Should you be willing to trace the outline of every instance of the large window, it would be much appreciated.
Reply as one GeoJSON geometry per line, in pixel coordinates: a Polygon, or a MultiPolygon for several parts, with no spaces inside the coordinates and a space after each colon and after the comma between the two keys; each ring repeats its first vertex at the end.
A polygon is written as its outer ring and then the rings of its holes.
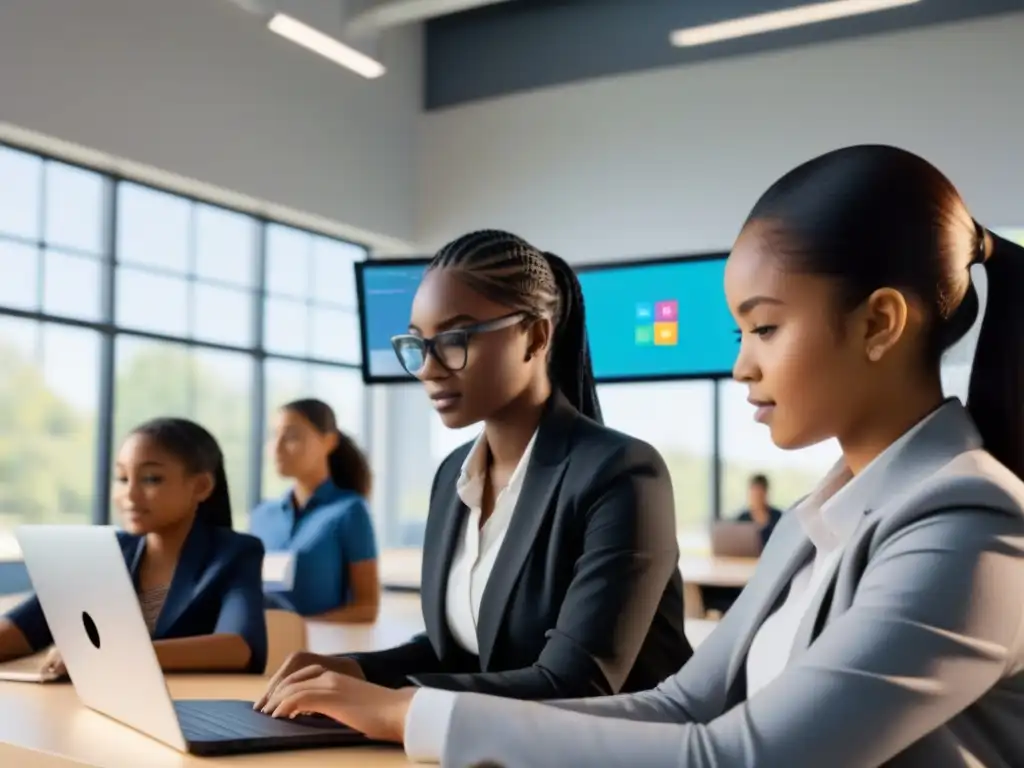
{"type": "Polygon", "coordinates": [[[17,554],[11,529],[21,522],[108,521],[111,458],[123,436],[135,425],[154,416],[183,416],[200,422],[216,436],[224,451],[237,527],[245,527],[248,510],[264,495],[280,491],[282,484],[265,465],[263,448],[271,410],[289,398],[317,396],[336,408],[342,428],[363,441],[364,393],[358,370],[359,350],[353,262],[366,257],[364,248],[0,145],[0,342],[0,558],[17,554]]]}
{"type": "MultiPolygon", "coordinates": [[[[748,482],[755,473],[769,477],[771,502],[784,509],[811,490],[841,456],[838,444],[833,440],[798,451],[782,451],[772,443],[768,429],[754,421],[745,386],[732,381],[703,380],[665,383],[603,385],[598,390],[606,425],[648,441],[663,455],[673,480],[679,540],[684,550],[706,550],[709,525],[716,518],[730,519],[746,507],[748,482]]],[[[433,470],[450,451],[479,434],[479,426],[450,431],[431,413],[428,430],[432,448],[430,465],[412,461],[413,452],[404,466],[392,544],[413,547],[421,543],[433,470]]],[[[943,366],[943,381],[947,395],[965,397],[973,346],[969,338],[951,352],[943,366]]],[[[402,389],[401,397],[391,401],[410,443],[424,411],[429,408],[415,387],[402,389]]]]}
{"type": "Polygon", "coordinates": [[[800,450],[781,450],[773,444],[768,427],[753,420],[753,407],[747,402],[748,392],[746,386],[732,381],[721,381],[719,385],[719,415],[718,424],[721,461],[721,482],[720,513],[723,518],[734,517],[746,507],[749,481],[753,474],[764,474],[769,480],[770,489],[769,498],[774,506],[784,509],[811,490],[841,456],[838,444],[833,440],[800,450]]]}
{"type": "Polygon", "coordinates": [[[9,531],[18,523],[87,522],[91,519],[96,478],[95,469],[97,390],[100,338],[96,331],[0,316],[0,559],[14,555],[17,550],[9,531]]]}
{"type": "Polygon", "coordinates": [[[602,385],[598,390],[604,419],[608,426],[635,436],[653,445],[662,455],[672,476],[678,531],[681,541],[688,546],[696,546],[706,536],[706,525],[714,510],[713,488],[714,447],[713,443],[714,383],[707,381],[687,381],[668,383],[602,385]]]}

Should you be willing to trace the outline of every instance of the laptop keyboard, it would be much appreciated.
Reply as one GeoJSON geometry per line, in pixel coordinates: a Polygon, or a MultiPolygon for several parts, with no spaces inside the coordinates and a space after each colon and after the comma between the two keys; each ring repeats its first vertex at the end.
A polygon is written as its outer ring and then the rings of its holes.
{"type": "Polygon", "coordinates": [[[347,732],[355,739],[363,738],[347,726],[321,715],[300,716],[293,719],[275,719],[252,709],[252,702],[236,700],[177,700],[174,705],[183,734],[189,742],[227,741],[242,739],[260,739],[293,738],[318,734],[333,733],[340,735],[347,732]]]}

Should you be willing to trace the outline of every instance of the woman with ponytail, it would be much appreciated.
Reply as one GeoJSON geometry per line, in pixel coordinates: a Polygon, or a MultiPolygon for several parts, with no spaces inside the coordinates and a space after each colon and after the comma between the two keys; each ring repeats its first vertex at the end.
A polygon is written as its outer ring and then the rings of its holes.
{"type": "Polygon", "coordinates": [[[335,413],[328,404],[316,399],[298,399],[279,408],[271,446],[278,474],[295,482],[283,498],[265,501],[252,512],[250,531],[261,539],[268,552],[285,554],[289,573],[288,584],[267,593],[268,604],[322,620],[351,623],[375,621],[380,599],[376,542],[368,503],[373,479],[367,458],[353,440],[338,429],[335,413]]]}
{"type": "MultiPolygon", "coordinates": [[[[865,145],[836,150],[805,163],[781,178],[760,198],[740,232],[726,266],[725,293],[741,335],[733,376],[748,387],[755,420],[766,425],[776,446],[789,450],[836,438],[844,455],[814,491],[783,516],[761,556],[756,576],[688,664],[651,691],[615,697],[530,703],[468,693],[430,702],[438,723],[431,750],[415,756],[459,768],[489,760],[508,766],[597,766],[638,768],[744,766],[824,766],[830,768],[1024,766],[1024,632],[1024,251],[977,225],[953,184],[928,161],[892,146],[865,145]],[[982,320],[966,404],[944,396],[940,374],[941,355],[965,335],[981,314],[982,320]],[[986,273],[987,299],[982,316],[975,280],[986,273]]],[[[294,684],[275,708],[279,717],[314,708],[370,736],[415,744],[418,706],[428,691],[383,691],[343,676],[317,673],[318,690],[294,684]]]]}
{"type": "MultiPolygon", "coordinates": [[[[123,554],[137,591],[141,610],[162,667],[166,672],[263,672],[266,663],[267,641],[262,592],[263,545],[255,538],[232,530],[231,508],[222,452],[214,437],[200,425],[181,418],[158,418],[140,425],[129,434],[117,454],[112,499],[122,517],[123,529],[118,535],[123,554]]],[[[0,620],[0,662],[23,656],[49,647],[53,641],[38,600],[33,596],[0,620]]],[[[63,674],[63,665],[54,649],[44,665],[52,674],[63,674]]]]}
{"type": "MultiPolygon", "coordinates": [[[[451,429],[483,422],[481,437],[448,455],[434,477],[423,551],[422,606],[426,632],[394,650],[332,658],[300,653],[279,670],[259,706],[271,714],[292,694],[321,683],[319,673],[366,678],[369,689],[415,687],[479,692],[520,699],[566,698],[634,691],[652,686],[685,662],[692,652],[685,637],[672,486],[664,461],[652,446],[603,426],[590,359],[582,295],[575,273],[563,260],[503,231],[479,231],[457,239],[436,254],[415,296],[408,332],[392,339],[404,369],[420,380],[443,423],[451,429]]],[[[445,731],[427,694],[410,721],[422,740],[445,731]]]]}

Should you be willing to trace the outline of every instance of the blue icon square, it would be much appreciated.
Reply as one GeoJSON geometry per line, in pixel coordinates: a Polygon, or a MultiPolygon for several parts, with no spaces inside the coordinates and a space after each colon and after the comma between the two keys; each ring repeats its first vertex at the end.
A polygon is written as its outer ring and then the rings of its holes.
{"type": "Polygon", "coordinates": [[[636,304],[636,321],[641,323],[646,322],[652,322],[654,315],[654,304],[649,302],[641,302],[636,304]]]}

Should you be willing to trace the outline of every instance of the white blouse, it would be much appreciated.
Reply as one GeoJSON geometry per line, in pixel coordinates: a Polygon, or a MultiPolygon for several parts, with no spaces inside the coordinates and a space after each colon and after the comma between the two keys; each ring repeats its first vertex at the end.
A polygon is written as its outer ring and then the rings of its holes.
{"type": "Polygon", "coordinates": [[[506,487],[498,492],[492,513],[481,528],[480,524],[482,499],[486,480],[488,447],[482,434],[477,440],[464,462],[457,484],[457,492],[469,511],[464,519],[448,577],[446,597],[446,616],[449,629],[457,643],[468,652],[479,656],[477,625],[482,597],[518,501],[536,437],[536,432],[528,444],[506,487]]]}
{"type": "MultiPolygon", "coordinates": [[[[464,520],[449,574],[446,596],[446,613],[449,629],[460,646],[475,655],[479,654],[477,625],[482,597],[520,495],[536,437],[536,432],[528,444],[506,487],[499,492],[491,515],[481,528],[479,523],[487,466],[487,446],[483,434],[479,437],[465,460],[457,485],[457,492],[469,511],[464,520]]],[[[422,687],[413,697],[406,719],[404,744],[407,757],[416,762],[437,762],[440,758],[454,703],[454,693],[422,687]]]]}

